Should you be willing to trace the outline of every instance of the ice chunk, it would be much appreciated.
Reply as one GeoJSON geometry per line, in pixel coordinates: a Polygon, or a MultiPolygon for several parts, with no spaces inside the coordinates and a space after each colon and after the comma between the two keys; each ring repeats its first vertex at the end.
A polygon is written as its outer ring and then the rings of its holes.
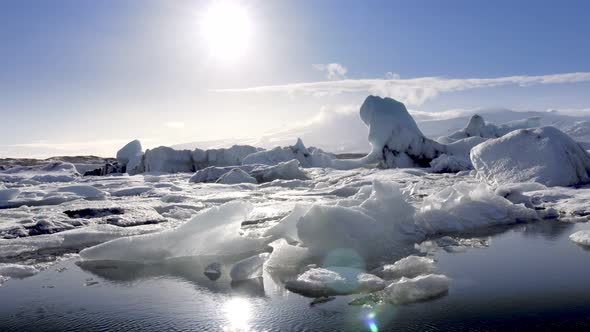
{"type": "Polygon", "coordinates": [[[490,140],[473,148],[471,155],[471,160],[479,177],[495,185],[508,183],[523,182],[537,182],[549,186],[566,186],[590,182],[590,155],[568,136],[554,127],[543,127],[535,129],[525,129],[516,131],[497,139],[490,140]]]}
{"type": "Polygon", "coordinates": [[[258,239],[248,238],[240,235],[241,223],[245,220],[252,207],[247,202],[233,201],[201,212],[188,222],[175,229],[153,234],[122,238],[83,250],[80,254],[83,260],[111,260],[145,262],[156,262],[175,257],[196,256],[224,256],[233,257],[255,252],[260,250],[264,243],[264,239],[258,239]]]}
{"type": "Polygon", "coordinates": [[[15,188],[13,189],[0,189],[0,202],[4,202],[15,199],[19,194],[20,192],[20,190],[15,188]]]}
{"type": "Polygon", "coordinates": [[[297,225],[301,218],[308,212],[312,205],[306,204],[296,204],[292,211],[285,217],[280,220],[277,224],[270,228],[265,232],[265,236],[268,236],[274,238],[284,238],[292,242],[301,242],[297,234],[297,225]]]}
{"type": "Polygon", "coordinates": [[[219,177],[216,183],[225,184],[229,184],[250,183],[255,184],[257,183],[256,179],[244,171],[238,168],[235,168],[219,177]]]}
{"type": "Polygon", "coordinates": [[[221,277],[221,273],[222,265],[219,263],[215,262],[210,264],[205,268],[205,269],[204,273],[206,277],[213,281],[217,280],[221,277]]]}
{"type": "Polygon", "coordinates": [[[363,253],[368,249],[373,248],[376,240],[380,238],[384,233],[383,226],[374,219],[362,212],[351,208],[336,206],[331,206],[315,205],[303,216],[297,224],[298,236],[302,243],[315,253],[322,253],[341,248],[352,248],[363,253]]]}
{"type": "Polygon", "coordinates": [[[447,276],[436,274],[430,274],[409,279],[404,277],[399,280],[391,284],[381,292],[378,295],[382,296],[383,301],[395,304],[407,304],[431,299],[445,294],[449,289],[451,280],[447,276]]]}
{"type": "Polygon", "coordinates": [[[310,257],[308,248],[291,245],[287,243],[284,239],[281,239],[269,244],[274,248],[269,258],[266,263],[266,269],[271,273],[275,275],[293,275],[298,273],[300,268],[303,267],[310,257]]]}
{"type": "Polygon", "coordinates": [[[240,281],[262,277],[263,270],[263,266],[264,262],[268,259],[269,255],[268,253],[262,253],[237,262],[233,265],[230,271],[230,276],[233,281],[240,281]]]}
{"type": "Polygon", "coordinates": [[[583,246],[590,247],[590,230],[582,230],[572,234],[569,238],[574,242],[578,244],[583,246]]]}
{"type": "Polygon", "coordinates": [[[444,189],[425,199],[416,216],[416,223],[429,233],[434,234],[463,231],[488,226],[515,223],[521,221],[530,221],[538,218],[535,210],[527,208],[523,205],[514,204],[503,197],[499,196],[482,184],[472,184],[461,182],[444,189]]]}
{"type": "Polygon", "coordinates": [[[145,172],[158,172],[167,173],[190,172],[194,172],[195,168],[193,161],[192,152],[188,150],[175,150],[169,147],[161,146],[153,149],[149,149],[145,152],[144,159],[145,172]]]}
{"type": "Polygon", "coordinates": [[[259,183],[268,182],[280,179],[285,180],[305,180],[309,179],[308,175],[300,168],[300,162],[296,159],[284,162],[281,162],[274,166],[259,166],[252,170],[251,175],[256,178],[259,183]]]}
{"type": "Polygon", "coordinates": [[[433,259],[411,255],[397,261],[393,264],[384,265],[376,274],[387,280],[402,278],[402,277],[411,278],[424,274],[431,274],[436,268],[433,259]]]}
{"type": "Polygon", "coordinates": [[[35,267],[27,265],[14,264],[4,263],[0,263],[0,276],[8,277],[13,278],[24,278],[29,277],[38,273],[39,272],[35,267]]]}
{"type": "Polygon", "coordinates": [[[126,172],[131,175],[132,175],[144,172],[143,157],[142,147],[139,140],[133,140],[127,144],[117,152],[116,157],[119,164],[124,167],[126,172]]]}
{"type": "Polygon", "coordinates": [[[337,295],[344,295],[356,293],[370,292],[374,292],[385,288],[385,282],[380,278],[374,275],[366,273],[359,269],[347,267],[330,267],[328,268],[313,268],[300,275],[297,280],[287,281],[285,285],[288,290],[309,297],[317,297],[337,295]]]}

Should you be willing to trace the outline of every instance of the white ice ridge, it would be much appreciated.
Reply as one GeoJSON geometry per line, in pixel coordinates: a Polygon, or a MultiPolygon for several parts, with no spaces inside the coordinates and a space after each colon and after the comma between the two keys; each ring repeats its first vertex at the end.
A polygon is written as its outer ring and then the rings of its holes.
{"type": "Polygon", "coordinates": [[[567,186],[590,182],[590,155],[578,144],[566,134],[553,127],[544,127],[535,129],[524,129],[512,132],[502,137],[485,142],[472,149],[471,160],[480,178],[494,185],[523,182],[537,182],[549,186],[567,186]]]}
{"type": "Polygon", "coordinates": [[[285,287],[289,290],[310,297],[315,297],[350,294],[368,292],[374,292],[385,288],[386,284],[382,279],[374,275],[366,273],[356,268],[334,266],[326,268],[313,268],[308,270],[302,274],[295,280],[285,282],[285,287]]]}

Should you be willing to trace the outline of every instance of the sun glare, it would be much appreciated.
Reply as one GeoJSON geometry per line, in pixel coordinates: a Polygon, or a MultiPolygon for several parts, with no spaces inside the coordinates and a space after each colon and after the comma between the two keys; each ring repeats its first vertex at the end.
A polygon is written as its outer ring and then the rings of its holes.
{"type": "Polygon", "coordinates": [[[243,56],[248,48],[252,27],[251,22],[246,9],[233,2],[223,1],[225,2],[216,2],[206,11],[202,20],[202,32],[205,40],[213,57],[225,60],[234,60],[243,56]]]}

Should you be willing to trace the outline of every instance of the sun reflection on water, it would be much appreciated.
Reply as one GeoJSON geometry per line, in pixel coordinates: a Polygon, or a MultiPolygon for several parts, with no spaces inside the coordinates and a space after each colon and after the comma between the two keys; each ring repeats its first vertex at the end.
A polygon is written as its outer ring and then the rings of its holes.
{"type": "Polygon", "coordinates": [[[229,331],[251,331],[249,325],[249,321],[252,314],[252,310],[249,301],[245,298],[238,297],[234,297],[225,303],[223,307],[223,311],[226,318],[228,322],[228,326],[224,326],[224,330],[229,331]]]}

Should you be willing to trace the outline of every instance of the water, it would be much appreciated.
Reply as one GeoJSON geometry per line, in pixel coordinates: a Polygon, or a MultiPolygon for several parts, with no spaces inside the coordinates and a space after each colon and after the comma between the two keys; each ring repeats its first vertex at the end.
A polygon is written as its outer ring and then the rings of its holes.
{"type": "Polygon", "coordinates": [[[590,330],[590,252],[574,244],[567,238],[573,231],[590,227],[584,224],[570,224],[550,221],[501,229],[491,237],[490,248],[472,249],[458,253],[436,252],[438,271],[454,279],[448,295],[432,301],[403,306],[388,305],[370,308],[347,305],[355,296],[341,297],[326,303],[310,306],[311,299],[287,292],[267,275],[263,281],[233,284],[224,279],[212,282],[202,276],[202,268],[187,262],[166,269],[131,266],[123,269],[106,265],[84,269],[69,260],[27,279],[9,281],[0,288],[0,326],[2,330],[120,330],[152,330],[207,331],[230,330],[253,331],[372,331],[457,331],[590,330]],[[55,271],[63,266],[68,269],[62,272],[55,271]]]}

